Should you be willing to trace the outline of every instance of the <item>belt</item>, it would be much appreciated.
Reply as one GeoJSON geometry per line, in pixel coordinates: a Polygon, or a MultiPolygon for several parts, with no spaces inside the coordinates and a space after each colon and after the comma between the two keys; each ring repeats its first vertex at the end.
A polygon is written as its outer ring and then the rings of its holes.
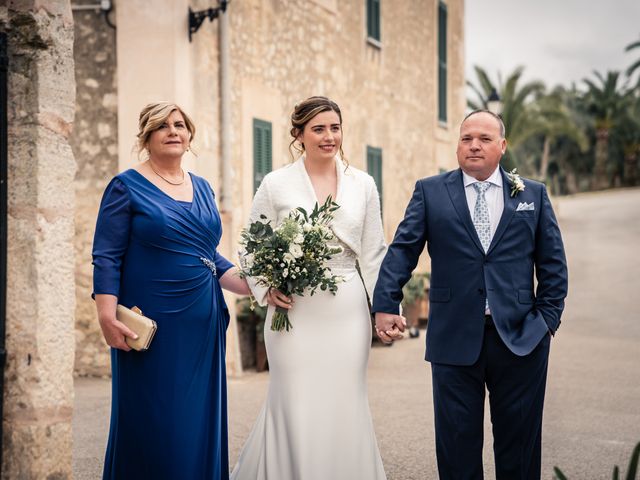
{"type": "Polygon", "coordinates": [[[484,315],[484,323],[486,328],[494,328],[494,326],[495,326],[491,315],[484,315]]]}

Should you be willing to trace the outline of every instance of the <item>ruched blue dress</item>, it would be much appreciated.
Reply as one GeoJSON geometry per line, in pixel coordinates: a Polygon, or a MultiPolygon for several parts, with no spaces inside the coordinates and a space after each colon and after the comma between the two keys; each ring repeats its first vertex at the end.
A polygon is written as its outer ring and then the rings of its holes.
{"type": "Polygon", "coordinates": [[[118,297],[118,302],[128,307],[137,306],[159,326],[149,350],[141,352],[112,349],[112,404],[110,430],[103,474],[103,479],[191,479],[228,479],[227,417],[225,360],[225,335],[229,317],[218,279],[233,265],[215,251],[221,236],[221,222],[210,184],[201,178],[192,174],[193,202],[179,202],[167,195],[135,170],[127,170],[114,178],[105,191],[99,211],[93,249],[94,294],[110,294],[118,297]]]}

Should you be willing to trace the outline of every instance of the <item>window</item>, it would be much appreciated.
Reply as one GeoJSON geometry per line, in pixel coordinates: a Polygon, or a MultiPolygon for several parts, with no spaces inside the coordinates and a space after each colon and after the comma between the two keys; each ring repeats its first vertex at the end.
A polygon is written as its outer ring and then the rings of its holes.
{"type": "Polygon", "coordinates": [[[443,2],[439,2],[438,7],[438,119],[442,122],[447,122],[447,7],[443,2]]]}
{"type": "Polygon", "coordinates": [[[381,31],[380,4],[381,0],[366,0],[367,31],[367,35],[369,39],[375,40],[377,42],[381,42],[381,31]]]}
{"type": "Polygon", "coordinates": [[[264,177],[272,170],[272,123],[263,120],[253,119],[253,142],[254,172],[253,174],[254,194],[264,177]]]}
{"type": "Polygon", "coordinates": [[[382,170],[382,149],[374,147],[367,146],[367,170],[369,174],[373,177],[377,187],[380,199],[381,209],[382,210],[383,193],[382,170]]]}

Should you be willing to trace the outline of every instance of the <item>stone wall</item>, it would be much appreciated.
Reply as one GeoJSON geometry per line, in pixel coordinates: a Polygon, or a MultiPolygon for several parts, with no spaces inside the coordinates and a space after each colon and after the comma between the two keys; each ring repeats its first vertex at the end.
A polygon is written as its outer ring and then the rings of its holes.
{"type": "MultiPolygon", "coordinates": [[[[75,222],[76,282],[76,341],[75,372],[80,375],[104,376],[110,374],[109,350],[103,338],[97,319],[95,305],[90,296],[92,291],[92,275],[91,252],[97,214],[102,194],[109,180],[118,173],[118,140],[116,66],[116,30],[109,26],[100,10],[79,10],[74,12],[74,30],[75,34],[74,51],[76,89],[76,113],[74,130],[70,142],[78,167],[75,180],[76,202],[75,222]]],[[[76,4],[96,4],[95,0],[84,0],[76,4]]],[[[109,19],[116,16],[111,11],[109,19]]]]}
{"type": "Polygon", "coordinates": [[[13,479],[70,479],[72,475],[71,463],[73,390],[74,326],[75,295],[74,288],[74,179],[76,167],[68,142],[74,116],[75,85],[73,69],[73,22],[68,0],[22,0],[9,3],[6,16],[9,39],[8,156],[8,217],[7,330],[6,334],[7,362],[5,374],[3,433],[4,449],[2,477],[13,479]]]}
{"type": "Polygon", "coordinates": [[[444,125],[437,121],[437,0],[402,0],[382,2],[380,46],[367,41],[365,1],[347,0],[338,2],[295,0],[246,0],[230,3],[228,13],[231,24],[233,95],[233,116],[236,220],[235,239],[248,214],[253,194],[251,121],[254,116],[273,123],[274,168],[289,162],[289,117],[295,103],[311,95],[327,95],[341,106],[344,124],[344,150],[350,164],[366,170],[366,146],[374,146],[383,149],[384,219],[386,237],[390,240],[400,220],[418,178],[456,167],[455,152],[457,128],[465,109],[464,90],[463,0],[448,0],[448,73],[448,120],[444,125]]]}

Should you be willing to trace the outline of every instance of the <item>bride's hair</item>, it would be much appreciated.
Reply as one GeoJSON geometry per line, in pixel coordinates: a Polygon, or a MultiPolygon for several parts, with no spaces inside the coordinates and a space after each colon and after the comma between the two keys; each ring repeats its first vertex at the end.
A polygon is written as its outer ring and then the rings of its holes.
{"type": "MultiPolygon", "coordinates": [[[[291,116],[291,126],[290,133],[293,138],[289,146],[289,150],[293,160],[295,160],[294,149],[299,157],[305,150],[303,143],[298,141],[298,137],[303,133],[305,127],[310,120],[320,113],[328,111],[333,111],[338,115],[341,127],[342,129],[342,115],[339,107],[335,102],[324,96],[312,96],[296,105],[291,116]]],[[[341,144],[339,152],[342,161],[348,166],[348,162],[344,155],[341,144]]]]}

